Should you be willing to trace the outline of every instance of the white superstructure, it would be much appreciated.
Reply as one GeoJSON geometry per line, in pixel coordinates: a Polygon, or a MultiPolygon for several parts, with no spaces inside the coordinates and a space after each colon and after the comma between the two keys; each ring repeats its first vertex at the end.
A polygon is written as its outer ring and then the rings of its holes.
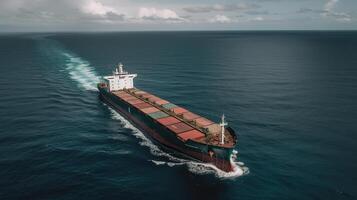
{"type": "Polygon", "coordinates": [[[119,90],[126,89],[134,88],[134,84],[133,80],[136,76],[137,78],[137,74],[130,74],[127,72],[123,70],[123,65],[120,63],[113,73],[113,75],[111,76],[105,76],[104,78],[108,86],[109,91],[115,91],[119,90]]]}

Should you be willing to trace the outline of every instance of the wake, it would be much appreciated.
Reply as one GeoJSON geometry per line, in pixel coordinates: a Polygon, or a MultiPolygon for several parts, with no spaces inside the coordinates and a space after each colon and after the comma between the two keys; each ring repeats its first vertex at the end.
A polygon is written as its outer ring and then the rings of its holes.
{"type": "Polygon", "coordinates": [[[66,65],[66,69],[68,72],[70,76],[70,78],[78,83],[78,86],[84,88],[85,90],[89,90],[96,91],[97,89],[96,84],[99,83],[100,79],[96,74],[93,67],[90,66],[89,62],[84,60],[79,57],[74,56],[68,53],[63,53],[63,54],[66,58],[67,61],[65,65],[66,65]]]}
{"type": "MultiPolygon", "coordinates": [[[[156,165],[165,165],[170,167],[186,165],[189,171],[196,174],[213,174],[219,178],[232,178],[241,176],[245,174],[249,173],[249,169],[242,163],[231,161],[235,164],[234,171],[228,173],[223,171],[219,169],[215,166],[211,164],[198,162],[181,158],[176,157],[163,151],[144,135],[140,130],[135,127],[128,121],[118,113],[114,110],[108,106],[111,113],[112,119],[117,120],[126,128],[130,129],[133,133],[134,136],[140,140],[139,144],[149,148],[151,154],[155,156],[168,159],[170,161],[154,160],[149,160],[156,165]]],[[[63,53],[66,59],[66,69],[71,79],[78,83],[78,86],[83,89],[91,91],[97,91],[96,84],[100,81],[100,77],[96,73],[93,67],[91,67],[89,62],[84,60],[81,58],[68,53],[63,53]]]]}
{"type": "Polygon", "coordinates": [[[165,157],[170,161],[154,160],[149,160],[156,165],[165,165],[171,167],[185,165],[187,166],[189,171],[193,173],[201,175],[208,174],[213,174],[219,178],[232,178],[241,176],[249,173],[249,169],[243,165],[245,163],[232,161],[234,165],[234,172],[225,172],[219,169],[215,166],[211,164],[207,163],[203,163],[185,159],[176,157],[163,151],[157,146],[149,139],[138,129],[134,126],[127,120],[110,107],[108,107],[112,115],[112,119],[117,120],[126,128],[130,129],[133,133],[134,136],[141,140],[139,143],[140,145],[145,146],[149,148],[152,155],[159,157],[165,157]]]}

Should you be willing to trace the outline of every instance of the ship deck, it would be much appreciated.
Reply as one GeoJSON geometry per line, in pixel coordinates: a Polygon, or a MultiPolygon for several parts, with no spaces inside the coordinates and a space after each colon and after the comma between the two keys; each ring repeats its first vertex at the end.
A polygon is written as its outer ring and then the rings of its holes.
{"type": "Polygon", "coordinates": [[[197,142],[216,146],[229,148],[234,146],[236,141],[233,133],[226,129],[225,134],[225,139],[224,144],[220,144],[221,132],[221,127],[217,123],[193,113],[186,109],[176,105],[149,93],[135,88],[133,89],[114,91],[112,93],[123,100],[155,119],[159,123],[166,127],[176,134],[178,138],[184,141],[191,140],[197,142]]]}

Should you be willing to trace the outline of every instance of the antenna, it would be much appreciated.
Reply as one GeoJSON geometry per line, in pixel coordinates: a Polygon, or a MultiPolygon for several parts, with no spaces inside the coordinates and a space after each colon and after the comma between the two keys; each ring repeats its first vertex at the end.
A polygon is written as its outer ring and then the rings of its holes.
{"type": "Polygon", "coordinates": [[[220,122],[221,130],[221,142],[222,146],[224,143],[225,134],[224,136],[225,133],[225,126],[229,125],[227,124],[229,123],[225,122],[225,115],[223,114],[221,118],[221,124],[220,122]]]}
{"type": "Polygon", "coordinates": [[[123,74],[123,72],[124,72],[122,63],[119,63],[118,66],[120,75],[121,74],[123,74]]]}

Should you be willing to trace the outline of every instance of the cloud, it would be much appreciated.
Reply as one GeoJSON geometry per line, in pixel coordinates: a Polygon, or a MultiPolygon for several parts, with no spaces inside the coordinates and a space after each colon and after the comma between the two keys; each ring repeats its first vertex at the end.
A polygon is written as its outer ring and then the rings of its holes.
{"type": "Polygon", "coordinates": [[[0,32],[10,30],[17,26],[21,30],[32,30],[36,31],[47,30],[145,30],[164,30],[211,29],[222,28],[219,23],[225,23],[225,27],[232,29],[237,29],[237,23],[241,23],[239,28],[257,29],[266,28],[271,29],[298,28],[308,24],[314,29],[334,28],[343,29],[356,29],[356,12],[352,9],[357,6],[357,1],[325,0],[312,1],[308,0],[253,0],[221,1],[191,1],[191,5],[184,1],[177,0],[169,1],[153,1],[145,0],[141,1],[119,0],[59,0],[55,2],[51,0],[0,0],[0,32]],[[314,17],[313,21],[307,23],[302,15],[314,17]],[[301,9],[294,13],[290,12],[296,9],[296,5],[300,5],[301,9]],[[317,2],[321,2],[319,7],[315,7],[317,2]],[[264,20],[264,24],[259,22],[264,20]]]}
{"type": "Polygon", "coordinates": [[[320,14],[325,11],[318,9],[305,8],[301,8],[296,12],[302,14],[311,13],[315,13],[320,14]]]}
{"type": "Polygon", "coordinates": [[[138,13],[138,17],[139,19],[150,20],[161,20],[175,22],[175,21],[177,22],[184,21],[185,19],[181,17],[174,11],[170,9],[166,9],[148,8],[143,7],[139,9],[138,13]]]}
{"type": "Polygon", "coordinates": [[[87,14],[97,15],[101,15],[103,16],[110,12],[112,13],[116,13],[115,9],[111,7],[107,6],[105,6],[101,3],[97,1],[93,0],[91,0],[86,2],[85,3],[83,7],[82,6],[82,11],[87,14]]]}
{"type": "Polygon", "coordinates": [[[325,4],[324,9],[324,10],[329,11],[330,11],[334,8],[335,4],[339,1],[337,0],[327,0],[329,1],[325,4]]]}
{"type": "Polygon", "coordinates": [[[276,2],[287,1],[285,0],[254,0],[252,1],[261,2],[276,2]]]}
{"type": "Polygon", "coordinates": [[[339,21],[347,22],[351,21],[351,18],[349,14],[341,12],[337,12],[333,11],[333,10],[335,6],[338,2],[340,0],[328,0],[328,1],[324,6],[324,13],[322,13],[323,16],[332,17],[339,21]]]}
{"type": "Polygon", "coordinates": [[[347,13],[342,12],[338,12],[334,11],[335,5],[340,1],[338,0],[329,0],[324,4],[323,9],[317,9],[305,8],[301,8],[296,12],[302,14],[309,13],[318,14],[324,17],[326,17],[334,19],[338,21],[344,22],[348,22],[352,20],[351,16],[347,13]]]}
{"type": "Polygon", "coordinates": [[[224,15],[217,15],[215,16],[211,19],[210,18],[209,22],[214,23],[229,23],[233,21],[228,17],[224,15]]]}
{"type": "Polygon", "coordinates": [[[339,21],[346,22],[348,22],[352,20],[351,16],[349,14],[340,12],[329,12],[325,14],[325,16],[332,17],[339,21]]]}
{"type": "Polygon", "coordinates": [[[81,8],[80,9],[82,13],[84,14],[79,16],[80,19],[86,21],[86,22],[105,23],[111,23],[120,22],[125,21],[126,17],[125,15],[120,13],[113,7],[111,7],[107,5],[105,5],[98,1],[94,0],[85,0],[81,8]]]}
{"type": "Polygon", "coordinates": [[[85,24],[108,23],[113,23],[122,22],[126,19],[126,15],[117,11],[113,6],[102,3],[100,1],[90,0],[63,0],[59,1],[55,4],[50,0],[39,0],[34,2],[22,0],[0,0],[0,24],[10,24],[22,26],[28,26],[28,24],[35,24],[38,26],[59,26],[63,25],[72,26],[78,25],[81,26],[85,24]]]}
{"type": "Polygon", "coordinates": [[[245,12],[245,14],[252,15],[272,15],[275,13],[270,13],[269,11],[263,10],[265,11],[261,11],[251,10],[253,11],[249,11],[245,12]]]}
{"type": "Polygon", "coordinates": [[[263,17],[259,16],[258,16],[254,18],[250,21],[263,21],[265,19],[263,17]]]}
{"type": "Polygon", "coordinates": [[[108,12],[108,14],[107,12],[105,16],[108,20],[115,21],[122,21],[126,19],[126,15],[122,14],[120,14],[112,12],[108,12]]]}
{"type": "Polygon", "coordinates": [[[213,5],[195,6],[187,7],[183,8],[184,11],[192,13],[199,13],[218,12],[224,12],[237,11],[248,10],[256,8],[259,8],[259,6],[255,4],[248,4],[243,3],[239,4],[231,4],[223,5],[219,4],[213,5]]]}

